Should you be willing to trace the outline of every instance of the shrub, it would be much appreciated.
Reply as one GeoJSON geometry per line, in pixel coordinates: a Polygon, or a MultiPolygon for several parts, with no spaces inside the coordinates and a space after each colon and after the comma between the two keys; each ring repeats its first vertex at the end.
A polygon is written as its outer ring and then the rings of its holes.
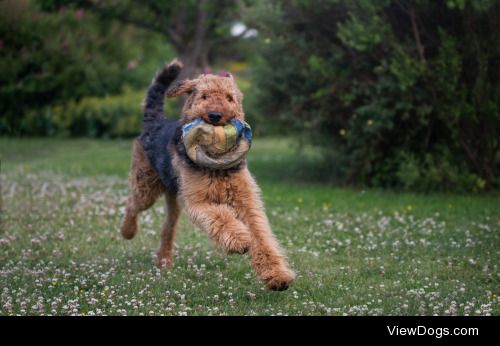
{"type": "MultiPolygon", "coordinates": [[[[165,43],[159,34],[150,33],[111,21],[101,21],[87,11],[70,7],[54,13],[43,13],[36,8],[33,1],[21,0],[8,0],[0,2],[0,48],[2,52],[0,56],[0,135],[39,135],[54,134],[58,127],[50,123],[51,117],[44,109],[53,109],[57,105],[69,107],[85,97],[101,97],[122,92],[126,86],[133,88],[146,88],[154,72],[164,61],[173,56],[171,47],[165,43]]],[[[82,133],[83,129],[72,129],[71,133],[82,133]]],[[[92,129],[100,134],[101,129],[92,129]]],[[[122,133],[123,129],[115,131],[122,133]]]]}
{"type": "Polygon", "coordinates": [[[327,160],[335,160],[331,174],[340,177],[344,183],[374,186],[393,187],[427,191],[444,190],[468,191],[498,187],[500,171],[500,72],[499,58],[500,6],[499,1],[380,1],[376,0],[308,2],[275,0],[271,2],[259,1],[248,14],[247,20],[259,28],[261,61],[254,70],[254,83],[258,88],[256,104],[269,121],[278,122],[296,136],[322,148],[327,160]]]}
{"type": "MultiPolygon", "coordinates": [[[[22,127],[25,132],[33,131],[38,134],[78,137],[82,136],[111,138],[120,137],[129,137],[137,135],[141,131],[142,117],[142,108],[141,104],[145,95],[145,90],[132,90],[126,89],[123,94],[113,95],[108,95],[104,97],[89,97],[83,98],[79,101],[70,101],[64,104],[46,108],[42,111],[31,111],[23,120],[22,127]]],[[[168,102],[166,108],[169,116],[177,117],[177,102],[168,102]]]]}

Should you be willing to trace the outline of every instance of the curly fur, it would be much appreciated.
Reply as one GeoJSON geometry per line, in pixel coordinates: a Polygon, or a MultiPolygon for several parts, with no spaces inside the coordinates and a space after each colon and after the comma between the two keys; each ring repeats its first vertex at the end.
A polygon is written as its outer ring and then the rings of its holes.
{"type": "Polygon", "coordinates": [[[234,118],[245,120],[242,105],[243,96],[231,76],[202,75],[195,79],[177,82],[168,92],[168,87],[177,77],[182,67],[181,63],[174,60],[156,75],[145,98],[143,130],[139,138],[134,141],[131,168],[129,179],[131,190],[121,228],[122,235],[127,239],[133,238],[138,230],[137,220],[140,212],[150,208],[161,194],[165,195],[167,216],[162,228],[160,246],[157,252],[156,265],[169,267],[173,265],[173,245],[181,207],[187,214],[192,222],[207,234],[214,243],[229,253],[245,253],[249,251],[252,265],[258,278],[272,290],[283,290],[288,288],[295,276],[271,230],[257,184],[247,168],[246,161],[228,170],[211,170],[199,167],[188,158],[180,139],[180,129],[183,124],[200,117],[209,123],[208,112],[219,112],[222,116],[216,125],[225,125],[234,118]],[[163,96],[175,97],[183,94],[188,95],[182,111],[181,121],[166,119],[163,110],[163,96]]]}

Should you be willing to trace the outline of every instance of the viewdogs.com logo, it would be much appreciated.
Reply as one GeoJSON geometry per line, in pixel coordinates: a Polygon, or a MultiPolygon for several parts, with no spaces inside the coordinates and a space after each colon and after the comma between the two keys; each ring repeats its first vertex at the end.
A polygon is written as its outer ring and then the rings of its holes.
{"type": "Polygon", "coordinates": [[[478,328],[453,328],[451,329],[446,327],[440,328],[427,327],[423,326],[411,327],[387,326],[387,329],[390,336],[433,336],[439,339],[445,336],[470,336],[468,335],[476,336],[480,333],[478,328]]]}

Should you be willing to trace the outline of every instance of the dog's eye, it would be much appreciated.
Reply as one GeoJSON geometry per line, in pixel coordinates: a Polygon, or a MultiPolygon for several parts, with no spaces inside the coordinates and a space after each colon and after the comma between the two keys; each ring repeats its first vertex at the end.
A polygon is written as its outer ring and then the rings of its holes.
{"type": "Polygon", "coordinates": [[[226,97],[229,102],[233,102],[233,97],[232,96],[228,94],[226,97]]]}
{"type": "Polygon", "coordinates": [[[207,95],[205,94],[203,94],[202,97],[203,100],[206,100],[207,99],[207,95]]]}

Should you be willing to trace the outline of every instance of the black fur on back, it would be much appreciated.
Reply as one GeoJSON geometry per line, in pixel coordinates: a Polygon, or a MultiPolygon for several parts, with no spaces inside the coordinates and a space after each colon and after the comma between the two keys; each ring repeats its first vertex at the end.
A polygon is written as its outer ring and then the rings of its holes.
{"type": "Polygon", "coordinates": [[[158,72],[147,92],[144,104],[144,109],[143,130],[139,137],[139,140],[152,166],[156,170],[167,189],[173,193],[177,193],[177,179],[172,168],[172,163],[170,150],[174,147],[172,144],[177,131],[181,129],[181,121],[166,118],[163,107],[165,94],[169,86],[178,76],[182,67],[181,62],[174,61],[158,72]]]}

